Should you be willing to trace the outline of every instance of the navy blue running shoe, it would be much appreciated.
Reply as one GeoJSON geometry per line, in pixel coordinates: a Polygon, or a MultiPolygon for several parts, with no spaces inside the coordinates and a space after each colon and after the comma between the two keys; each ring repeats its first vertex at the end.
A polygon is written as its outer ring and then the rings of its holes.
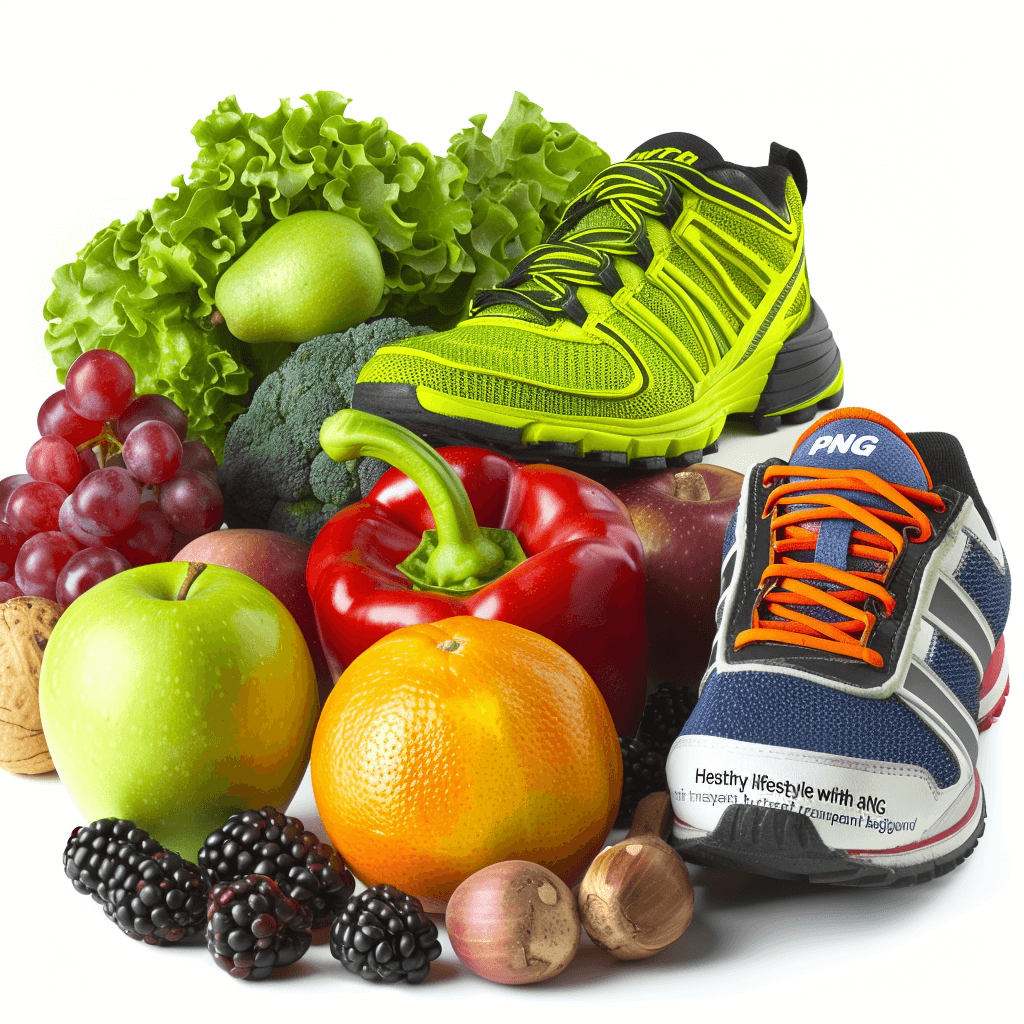
{"type": "Polygon", "coordinates": [[[971,853],[984,829],[985,801],[976,766],[980,734],[1001,712],[1009,687],[1003,637],[1010,599],[1010,577],[1001,545],[957,438],[941,433],[906,434],[889,420],[867,409],[846,407],[819,419],[797,442],[789,464],[777,459],[751,468],[725,544],[716,640],[697,704],[666,762],[674,814],[673,843],[687,861],[777,877],[845,885],[907,885],[952,871],[971,853]]]}

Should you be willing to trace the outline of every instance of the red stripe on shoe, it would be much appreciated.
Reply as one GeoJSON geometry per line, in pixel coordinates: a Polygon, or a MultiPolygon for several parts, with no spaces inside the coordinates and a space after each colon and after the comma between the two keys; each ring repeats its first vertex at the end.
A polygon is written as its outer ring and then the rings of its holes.
{"type": "Polygon", "coordinates": [[[960,821],[942,832],[928,839],[898,847],[881,850],[866,850],[849,849],[844,852],[849,856],[862,857],[897,854],[908,852],[934,844],[943,840],[963,829],[975,813],[981,796],[981,788],[980,779],[976,769],[974,773],[975,788],[972,802],[968,811],[960,821]]]}
{"type": "Polygon", "coordinates": [[[1005,649],[1005,636],[1000,636],[985,671],[980,690],[980,697],[985,697],[991,690],[998,680],[1003,664],[1005,649]]]}

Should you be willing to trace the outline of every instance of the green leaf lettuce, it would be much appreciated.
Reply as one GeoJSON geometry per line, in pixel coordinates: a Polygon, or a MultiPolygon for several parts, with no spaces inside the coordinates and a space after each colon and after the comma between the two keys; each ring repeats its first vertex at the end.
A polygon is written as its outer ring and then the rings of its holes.
{"type": "Polygon", "coordinates": [[[118,351],[133,365],[139,391],[165,394],[187,411],[192,434],[207,441],[220,456],[227,426],[244,407],[255,386],[289,350],[287,346],[251,346],[235,339],[214,313],[213,299],[219,275],[275,221],[305,209],[330,209],[358,221],[374,236],[382,255],[386,285],[378,315],[401,316],[412,323],[443,330],[464,315],[475,291],[497,284],[524,253],[544,239],[569,203],[610,160],[599,147],[566,124],[547,122],[538,106],[516,92],[510,112],[490,137],[484,132],[485,115],[470,117],[470,126],[453,137],[448,152],[440,157],[392,132],[382,117],[366,123],[346,116],[347,99],[330,91],[303,96],[306,105],[294,107],[286,99],[267,118],[244,112],[231,96],[191,129],[200,149],[188,176],[173,179],[174,190],[126,223],[116,221],[100,231],[71,262],[53,274],[54,289],[43,310],[48,323],[45,340],[61,381],[79,353],[98,346],[118,351]]]}

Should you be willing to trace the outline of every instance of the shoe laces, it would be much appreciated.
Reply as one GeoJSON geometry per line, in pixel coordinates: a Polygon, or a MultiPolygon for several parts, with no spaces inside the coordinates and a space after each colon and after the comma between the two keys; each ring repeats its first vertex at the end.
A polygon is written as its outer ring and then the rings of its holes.
{"type": "Polygon", "coordinates": [[[750,644],[772,642],[825,651],[856,658],[876,668],[883,667],[883,657],[868,645],[879,615],[891,616],[897,602],[887,585],[907,543],[924,543],[934,534],[923,505],[942,512],[946,508],[939,494],[892,484],[870,472],[775,465],[764,472],[765,487],[778,478],[787,480],[771,489],[761,518],[772,518],[769,563],[762,574],[752,616],[752,627],[737,634],[734,645],[737,650],[750,644]],[[843,519],[853,521],[847,557],[866,560],[873,568],[849,571],[812,560],[819,533],[807,525],[829,519],[843,519]],[[836,492],[875,495],[893,507],[869,506],[836,492]]]}
{"type": "Polygon", "coordinates": [[[648,162],[640,163],[625,161],[605,167],[573,203],[549,239],[525,255],[506,279],[495,287],[478,293],[472,305],[473,315],[492,305],[513,304],[532,312],[548,325],[563,314],[581,326],[588,316],[575,291],[581,286],[597,287],[612,295],[623,286],[612,259],[625,258],[646,269],[655,256],[646,232],[646,217],[656,218],[671,228],[683,210],[680,189],[686,179],[672,168],[672,161],[659,161],[657,169],[648,162]],[[576,227],[586,214],[607,204],[621,217],[622,225],[576,227]]]}

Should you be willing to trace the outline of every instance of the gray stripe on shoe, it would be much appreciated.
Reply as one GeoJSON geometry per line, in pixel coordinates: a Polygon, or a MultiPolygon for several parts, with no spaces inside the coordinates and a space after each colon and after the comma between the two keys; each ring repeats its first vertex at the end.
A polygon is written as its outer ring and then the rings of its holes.
{"type": "Polygon", "coordinates": [[[930,708],[950,729],[960,741],[973,764],[977,762],[979,743],[977,730],[970,721],[963,706],[942,687],[928,676],[918,665],[911,663],[903,688],[930,708]]]}
{"type": "Polygon", "coordinates": [[[940,576],[926,614],[938,627],[948,634],[953,634],[961,646],[968,647],[983,674],[993,651],[993,645],[975,610],[972,602],[968,602],[940,576]]]}

